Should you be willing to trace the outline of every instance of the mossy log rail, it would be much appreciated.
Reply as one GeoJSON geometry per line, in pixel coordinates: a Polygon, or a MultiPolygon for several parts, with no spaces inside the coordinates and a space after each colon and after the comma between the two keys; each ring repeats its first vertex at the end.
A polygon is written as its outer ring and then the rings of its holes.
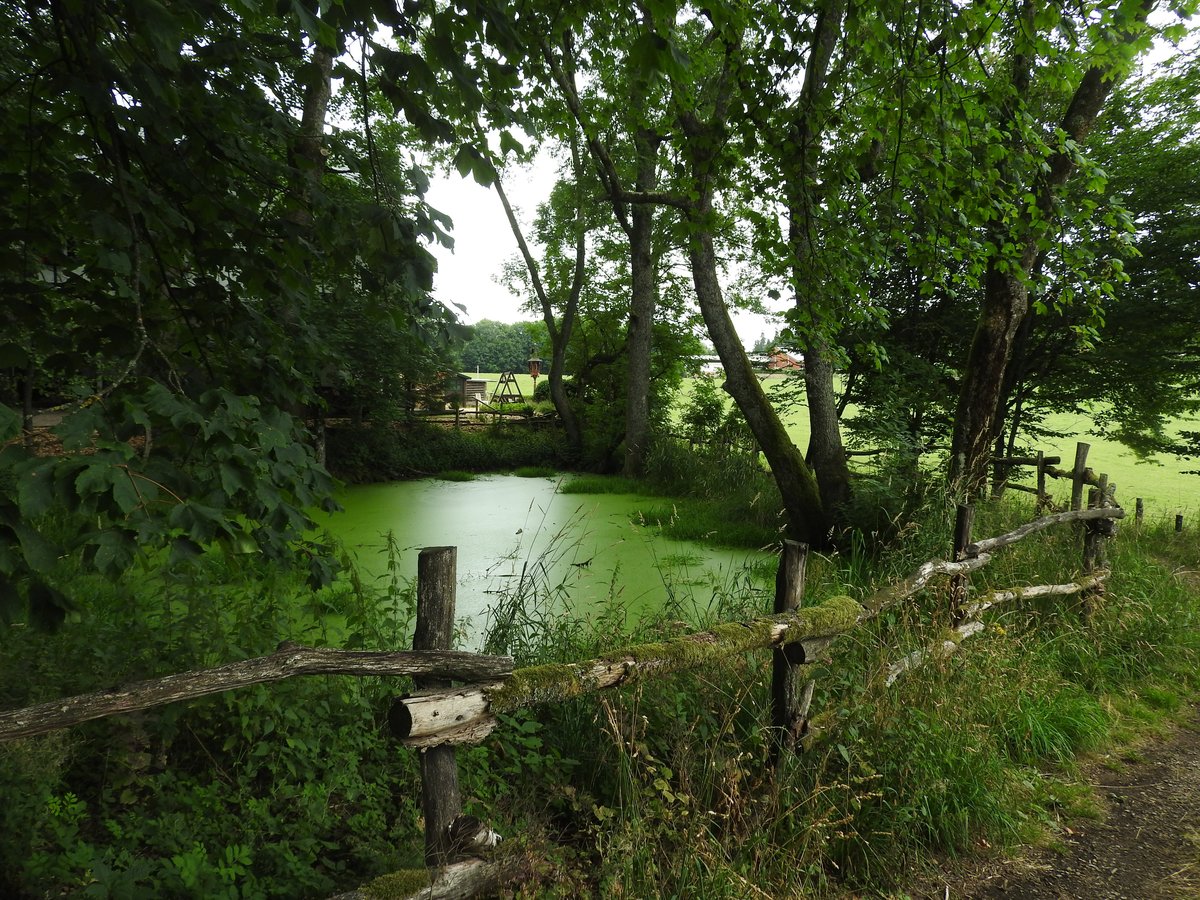
{"type": "Polygon", "coordinates": [[[393,732],[407,747],[424,748],[450,744],[479,742],[496,727],[495,715],[533,706],[572,699],[587,693],[632,683],[646,678],[699,668],[715,660],[753,650],[784,647],[793,663],[811,662],[838,636],[854,628],[863,613],[861,605],[848,597],[838,596],[812,607],[741,623],[731,623],[669,641],[645,644],[626,649],[618,656],[564,664],[555,664],[517,669],[504,682],[423,693],[397,699],[389,715],[393,732]]]}
{"type": "Polygon", "coordinates": [[[1110,520],[1124,518],[1125,512],[1120,506],[1082,509],[1051,514],[1028,523],[1003,535],[975,542],[969,545],[965,551],[968,556],[981,555],[1002,547],[1010,545],[1032,534],[1058,524],[1075,521],[1110,520]]]}
{"type": "Polygon", "coordinates": [[[493,681],[513,671],[513,659],[458,651],[417,652],[413,651],[355,651],[326,648],[311,648],[285,642],[272,654],[216,667],[131,683],[111,689],[46,702],[21,709],[0,712],[0,742],[42,734],[103,717],[132,712],[254,685],[308,675],[396,676],[431,676],[470,682],[493,681]]]}

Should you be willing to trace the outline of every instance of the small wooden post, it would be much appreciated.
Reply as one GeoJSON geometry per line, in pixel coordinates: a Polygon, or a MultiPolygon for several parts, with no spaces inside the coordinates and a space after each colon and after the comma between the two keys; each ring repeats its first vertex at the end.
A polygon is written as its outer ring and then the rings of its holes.
{"type": "Polygon", "coordinates": [[[1135,503],[1135,525],[1138,529],[1142,526],[1144,515],[1144,502],[1142,497],[1137,497],[1135,503]]]}
{"type": "Polygon", "coordinates": [[[1046,493],[1046,465],[1044,452],[1039,450],[1037,453],[1036,472],[1037,470],[1036,497],[1036,509],[1039,514],[1048,503],[1049,499],[1046,493]]]}
{"type": "MultiPolygon", "coordinates": [[[[772,757],[777,765],[784,753],[792,749],[803,734],[806,715],[813,691],[813,682],[800,687],[798,664],[804,662],[802,649],[798,643],[773,650],[772,679],[772,696],[773,722],[776,737],[772,757]]],[[[777,614],[792,611],[800,607],[803,597],[807,558],[809,545],[785,539],[776,580],[776,588],[773,611],[777,614]]]]}
{"type": "Polygon", "coordinates": [[[1078,442],[1076,448],[1075,460],[1072,475],[1071,510],[1078,510],[1082,508],[1084,481],[1087,457],[1090,447],[1088,443],[1078,442]]]}
{"type": "MultiPolygon", "coordinates": [[[[952,560],[957,562],[965,558],[965,552],[971,541],[974,513],[973,505],[958,504],[956,508],[956,516],[953,539],[952,560]]],[[[950,587],[950,609],[952,625],[956,626],[961,623],[963,616],[961,608],[966,599],[968,578],[965,572],[952,577],[950,587]]]]}
{"type": "MultiPolygon", "coordinates": [[[[1096,570],[1100,538],[1099,529],[1095,521],[1089,521],[1084,524],[1084,538],[1082,572],[1085,578],[1090,575],[1096,570]]],[[[1093,604],[1091,591],[1085,591],[1080,597],[1080,608],[1081,614],[1085,621],[1091,618],[1093,604]]],[[[1088,508],[1094,508],[1100,505],[1100,495],[1098,490],[1094,488],[1088,491],[1088,508]]]]}
{"type": "MultiPolygon", "coordinates": [[[[452,648],[456,593],[456,547],[437,547],[422,549],[418,556],[416,627],[413,642],[413,650],[447,650],[452,648]]],[[[425,862],[431,868],[446,865],[450,860],[449,825],[463,812],[454,747],[436,747],[421,752],[422,806],[425,823],[425,862]]],[[[451,686],[451,681],[443,679],[422,678],[414,680],[418,689],[446,688],[451,686]]]]}
{"type": "MultiPolygon", "coordinates": [[[[1107,545],[1109,536],[1115,534],[1116,520],[1101,520],[1093,523],[1097,534],[1097,545],[1096,564],[1099,569],[1107,568],[1107,545]]],[[[1098,506],[1103,509],[1112,506],[1112,499],[1115,493],[1115,485],[1110,485],[1107,474],[1101,473],[1098,478],[1098,506]]],[[[1100,589],[1095,593],[1103,593],[1100,589]]]]}
{"type": "Polygon", "coordinates": [[[1183,514],[1177,514],[1175,520],[1175,533],[1182,533],[1184,526],[1184,518],[1183,514]]]}

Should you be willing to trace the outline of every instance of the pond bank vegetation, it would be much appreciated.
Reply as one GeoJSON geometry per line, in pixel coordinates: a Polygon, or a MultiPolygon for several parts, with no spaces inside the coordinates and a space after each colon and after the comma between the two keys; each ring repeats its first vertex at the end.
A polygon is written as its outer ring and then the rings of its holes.
{"type": "MultiPolygon", "coordinates": [[[[889,888],[933,855],[1052,839],[1070,818],[1094,809],[1090,788],[1079,781],[1076,757],[1163,727],[1195,695],[1200,644],[1194,586],[1178,574],[1200,563],[1194,540],[1178,539],[1166,523],[1125,528],[1113,545],[1110,586],[1089,627],[1052,600],[1015,604],[992,617],[972,646],[885,690],[878,675],[896,655],[927,643],[946,604],[944,584],[879,618],[868,637],[846,645],[819,673],[814,708],[833,713],[828,739],[786,761],[776,781],[770,763],[769,662],[751,653],[716,667],[507,717],[483,745],[459,753],[467,808],[507,837],[507,851],[543,859],[529,896],[744,896],[749,883],[772,896],[889,888]]],[[[69,732],[0,745],[0,783],[9,801],[0,813],[0,864],[10,896],[33,896],[65,888],[100,896],[319,896],[421,860],[416,754],[391,746],[382,726],[388,702],[403,686],[378,679],[311,678],[84,725],[69,732]]],[[[213,550],[194,562],[110,585],[93,579],[94,604],[52,637],[12,629],[0,669],[6,708],[69,694],[102,678],[114,683],[270,652],[280,639],[355,647],[394,648],[407,632],[412,597],[396,579],[366,586],[352,576],[315,595],[302,590],[303,573],[213,550]]],[[[669,640],[698,612],[669,607],[630,623],[616,600],[590,616],[563,615],[557,603],[570,586],[530,583],[489,621],[488,651],[513,654],[521,667],[590,658],[632,641],[669,640]]],[[[841,593],[859,598],[949,545],[952,512],[931,497],[895,547],[858,543],[810,559],[806,605],[841,593]]],[[[1077,537],[1066,531],[1015,546],[975,590],[1054,580],[1077,564],[1077,537]]],[[[763,595],[734,579],[699,616],[698,627],[761,615],[763,595]]],[[[977,533],[995,533],[1030,518],[1027,503],[981,505],[977,533]]]]}

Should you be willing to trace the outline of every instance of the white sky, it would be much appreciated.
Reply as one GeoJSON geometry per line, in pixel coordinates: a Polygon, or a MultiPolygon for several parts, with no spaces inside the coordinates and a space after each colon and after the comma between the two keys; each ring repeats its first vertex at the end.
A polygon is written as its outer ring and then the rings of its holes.
{"type": "MultiPolygon", "coordinates": [[[[455,172],[445,174],[431,173],[431,184],[425,199],[434,208],[453,219],[454,250],[435,245],[431,248],[439,263],[434,282],[434,297],[447,306],[457,302],[466,308],[465,320],[471,324],[484,319],[511,322],[541,317],[521,310],[522,299],[512,294],[497,281],[504,261],[518,253],[517,246],[497,194],[490,188],[481,187],[471,177],[463,178],[455,172]]],[[[548,199],[555,179],[554,162],[539,159],[539,163],[529,168],[523,178],[506,177],[505,188],[524,226],[531,223],[538,204],[548,199]]]]}
{"type": "MultiPolygon", "coordinates": [[[[471,177],[463,178],[455,172],[443,174],[430,171],[430,187],[425,199],[434,208],[450,216],[453,221],[454,250],[449,250],[438,245],[431,248],[438,261],[433,294],[436,299],[453,309],[453,302],[466,307],[465,322],[475,323],[483,319],[511,322],[540,318],[540,314],[521,311],[522,299],[512,294],[497,281],[504,262],[518,254],[517,246],[497,195],[491,188],[482,188],[471,177]]],[[[554,160],[543,154],[520,174],[508,173],[504,179],[505,190],[523,225],[531,224],[538,205],[549,197],[556,176],[554,160]]],[[[745,346],[750,346],[763,334],[774,334],[780,326],[759,315],[735,312],[732,318],[745,346]]]]}

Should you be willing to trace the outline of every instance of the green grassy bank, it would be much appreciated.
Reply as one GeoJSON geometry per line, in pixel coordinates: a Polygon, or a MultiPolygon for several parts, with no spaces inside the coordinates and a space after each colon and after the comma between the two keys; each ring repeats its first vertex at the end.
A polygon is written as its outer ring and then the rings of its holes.
{"type": "MultiPolygon", "coordinates": [[[[770,764],[768,654],[746,654],[718,667],[510,716],[483,744],[459,753],[466,807],[507,837],[499,852],[527,854],[538,862],[525,897],[798,896],[845,890],[884,890],[931,856],[1054,838],[1064,819],[1091,809],[1090,788],[1078,778],[1075,757],[1163,726],[1195,697],[1200,638],[1194,571],[1200,564],[1200,541],[1148,524],[1142,532],[1126,526],[1111,548],[1112,581],[1088,624],[1070,599],[1010,603],[986,614],[986,629],[949,657],[911,672],[889,689],[880,677],[890,662],[942,635],[947,588],[942,582],[839,642],[829,660],[815,667],[814,711],[827,726],[807,753],[787,757],[776,778],[770,764]]],[[[58,734],[0,745],[0,895],[16,897],[319,897],[395,868],[421,862],[416,755],[390,744],[383,724],[388,703],[403,683],[332,678],[300,679],[84,725],[58,734]]],[[[211,552],[185,568],[134,573],[120,585],[81,579],[87,602],[55,636],[11,626],[0,661],[0,706],[11,707],[113,684],[270,652],[280,639],[363,647],[396,646],[412,599],[399,584],[345,582],[320,594],[304,593],[301,574],[211,552]],[[335,636],[320,625],[332,615],[340,624],[335,636]]],[[[520,614],[498,622],[489,649],[514,652],[520,665],[586,658],[626,644],[679,634],[681,611],[667,608],[628,627],[616,606],[585,616],[538,615],[571,586],[547,584],[523,596],[520,614]]],[[[810,559],[806,603],[841,593],[860,598],[949,546],[950,507],[931,498],[887,547],[872,540],[810,559]]],[[[972,591],[1069,580],[1079,570],[1079,534],[1067,528],[1011,547],[972,580],[972,591]]],[[[734,578],[702,616],[713,622],[756,616],[771,604],[768,594],[734,578]]],[[[997,534],[1027,519],[1032,511],[1018,499],[979,508],[976,535],[997,534]]]]}

